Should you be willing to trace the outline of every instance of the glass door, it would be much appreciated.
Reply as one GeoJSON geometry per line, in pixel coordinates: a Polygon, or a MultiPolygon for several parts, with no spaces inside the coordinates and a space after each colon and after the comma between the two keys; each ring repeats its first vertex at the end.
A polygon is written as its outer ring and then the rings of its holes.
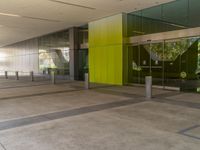
{"type": "Polygon", "coordinates": [[[153,84],[156,85],[163,86],[164,67],[163,60],[163,55],[164,49],[163,51],[164,43],[163,41],[159,42],[157,40],[157,43],[152,43],[148,42],[146,43],[142,43],[132,46],[129,47],[129,82],[134,83],[141,84],[145,84],[145,77],[148,76],[152,76],[153,78],[153,84]]]}
{"type": "Polygon", "coordinates": [[[153,81],[153,85],[160,86],[166,89],[179,89],[182,91],[196,92],[200,92],[200,46],[199,37],[192,37],[188,38],[176,39],[170,40],[140,43],[129,47],[129,83],[145,84],[145,76],[152,76],[153,81]]]}
{"type": "Polygon", "coordinates": [[[198,68],[199,68],[198,63],[199,55],[198,57],[199,49],[199,38],[191,38],[189,39],[182,39],[182,42],[187,43],[185,49],[185,50],[181,55],[181,65],[180,63],[181,68],[180,73],[181,83],[180,85],[181,91],[186,91],[193,92],[197,90],[199,86],[198,71],[199,73],[198,68]]]}
{"type": "Polygon", "coordinates": [[[165,42],[164,57],[164,66],[165,70],[164,75],[164,82],[165,86],[176,87],[180,88],[181,91],[195,91],[198,87],[199,86],[198,82],[198,66],[199,54],[198,56],[199,48],[199,39],[198,37],[196,37],[191,38],[187,38],[172,40],[166,40],[165,42]]]}
{"type": "Polygon", "coordinates": [[[82,49],[77,52],[79,52],[78,56],[79,56],[78,62],[79,60],[78,65],[78,80],[79,80],[83,81],[84,79],[85,72],[86,73],[88,73],[88,49],[82,49]]]}
{"type": "Polygon", "coordinates": [[[164,79],[163,81],[164,75],[164,65],[163,61],[164,53],[164,41],[158,41],[150,43],[150,47],[149,49],[150,53],[150,57],[151,61],[150,66],[151,70],[150,71],[150,75],[152,76],[153,82],[152,80],[153,84],[154,85],[163,86],[164,84],[164,79]]]}
{"type": "Polygon", "coordinates": [[[164,56],[164,69],[165,67],[164,76],[164,85],[167,87],[180,87],[181,81],[181,76],[184,78],[185,78],[185,73],[183,73],[181,74],[181,60],[182,54],[186,51],[188,46],[186,41],[176,40],[168,40],[170,41],[165,41],[164,56]]]}
{"type": "Polygon", "coordinates": [[[128,72],[128,77],[129,83],[134,83],[139,84],[140,82],[140,70],[141,72],[140,65],[140,45],[132,45],[134,46],[129,46],[128,49],[128,65],[129,63],[128,72]]]}
{"type": "Polygon", "coordinates": [[[146,76],[150,76],[151,74],[151,57],[150,53],[151,55],[150,48],[150,43],[142,43],[144,44],[140,44],[139,47],[139,65],[140,69],[139,78],[140,79],[139,82],[141,84],[145,84],[145,78],[146,76]]]}

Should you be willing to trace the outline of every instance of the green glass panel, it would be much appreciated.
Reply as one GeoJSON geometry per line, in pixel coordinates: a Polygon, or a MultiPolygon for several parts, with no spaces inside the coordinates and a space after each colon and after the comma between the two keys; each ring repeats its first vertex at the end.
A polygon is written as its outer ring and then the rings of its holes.
{"type": "Polygon", "coordinates": [[[170,31],[184,29],[195,27],[199,27],[200,25],[200,10],[199,12],[200,5],[200,1],[198,0],[178,0],[163,4],[149,8],[133,12],[129,14],[128,15],[128,22],[127,26],[128,30],[128,35],[131,36],[143,35],[152,33],[156,33],[170,31]]]}

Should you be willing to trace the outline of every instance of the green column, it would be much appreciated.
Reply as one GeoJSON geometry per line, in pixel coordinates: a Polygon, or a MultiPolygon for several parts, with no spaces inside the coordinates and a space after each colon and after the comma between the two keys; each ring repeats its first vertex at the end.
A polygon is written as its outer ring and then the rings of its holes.
{"type": "Polygon", "coordinates": [[[123,51],[124,47],[123,41],[124,35],[124,30],[123,23],[124,19],[123,14],[119,14],[110,17],[104,18],[100,20],[94,21],[89,23],[89,64],[90,82],[99,83],[110,84],[119,85],[123,85],[124,79],[124,73],[123,69],[124,61],[123,51]]]}

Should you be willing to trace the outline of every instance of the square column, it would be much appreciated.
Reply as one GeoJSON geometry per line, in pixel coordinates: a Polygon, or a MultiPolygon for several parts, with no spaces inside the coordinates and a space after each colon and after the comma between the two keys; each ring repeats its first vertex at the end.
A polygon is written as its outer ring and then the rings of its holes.
{"type": "Polygon", "coordinates": [[[70,53],[70,80],[78,80],[79,74],[79,69],[78,71],[79,65],[79,31],[77,27],[72,27],[74,28],[70,28],[69,31],[69,38],[70,50],[69,54],[70,53]]]}

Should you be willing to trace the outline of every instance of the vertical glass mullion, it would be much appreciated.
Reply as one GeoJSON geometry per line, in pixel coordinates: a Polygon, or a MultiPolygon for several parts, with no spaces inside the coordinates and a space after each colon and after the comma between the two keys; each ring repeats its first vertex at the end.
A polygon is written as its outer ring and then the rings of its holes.
{"type": "MultiPolygon", "coordinates": [[[[141,67],[140,56],[140,44],[138,42],[138,59],[139,57],[138,62],[138,66],[141,67]]],[[[139,85],[141,82],[140,78],[141,74],[141,71],[139,71],[138,76],[138,81],[139,85]]]]}
{"type": "Polygon", "coordinates": [[[165,52],[164,54],[165,48],[165,40],[163,40],[162,44],[163,42],[162,47],[163,56],[162,61],[162,69],[163,67],[162,72],[162,85],[164,90],[165,88],[165,82],[164,84],[165,77],[165,73],[164,75],[165,71],[165,64],[164,66],[165,62],[164,63],[165,59],[164,61],[165,52]]]}

